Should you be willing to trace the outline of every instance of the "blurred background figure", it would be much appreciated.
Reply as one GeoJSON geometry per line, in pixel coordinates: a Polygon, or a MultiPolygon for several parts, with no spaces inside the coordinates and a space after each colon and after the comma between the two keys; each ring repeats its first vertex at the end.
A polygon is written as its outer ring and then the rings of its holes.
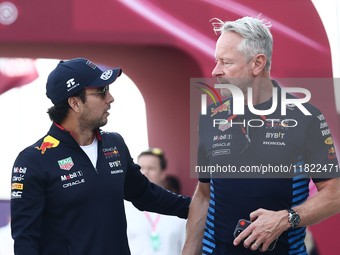
{"type": "MultiPolygon", "coordinates": [[[[145,211],[143,212],[135,208],[132,203],[125,201],[125,205],[127,221],[127,233],[131,254],[136,255],[179,255],[183,246],[185,237],[185,229],[186,221],[177,217],[162,215],[145,211]]],[[[180,184],[176,177],[170,176],[167,177],[165,171],[168,164],[163,151],[158,148],[151,148],[141,153],[138,157],[138,163],[141,167],[141,171],[150,181],[167,189],[176,194],[180,194],[180,184]]]]}
{"type": "Polygon", "coordinates": [[[165,172],[167,165],[167,161],[165,157],[164,153],[161,149],[157,148],[151,148],[147,150],[142,152],[138,157],[138,163],[141,167],[141,171],[149,180],[150,181],[160,186],[163,186],[166,176],[165,172]]]}
{"type": "Polygon", "coordinates": [[[176,194],[181,194],[181,187],[180,182],[178,178],[174,176],[166,176],[165,180],[164,185],[163,187],[168,190],[176,194]]]}
{"type": "Polygon", "coordinates": [[[306,247],[307,249],[308,255],[320,255],[320,254],[314,241],[312,233],[310,232],[308,226],[307,228],[305,240],[306,247]]]}
{"type": "Polygon", "coordinates": [[[0,228],[0,255],[14,255],[14,241],[11,236],[10,219],[10,215],[8,218],[8,224],[0,228]]]}

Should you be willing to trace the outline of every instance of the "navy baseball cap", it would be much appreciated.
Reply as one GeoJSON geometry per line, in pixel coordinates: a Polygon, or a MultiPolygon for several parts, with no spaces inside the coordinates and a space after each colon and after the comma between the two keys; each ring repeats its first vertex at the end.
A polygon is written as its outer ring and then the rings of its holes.
{"type": "Polygon", "coordinates": [[[53,104],[57,104],[66,99],[70,97],[75,93],[79,91],[84,88],[90,88],[103,87],[112,83],[120,76],[122,72],[122,68],[110,69],[103,72],[100,68],[89,60],[82,58],[77,58],[72,60],[64,61],[60,61],[56,68],[50,73],[47,80],[46,89],[46,93],[47,97],[51,100],[53,104]]]}

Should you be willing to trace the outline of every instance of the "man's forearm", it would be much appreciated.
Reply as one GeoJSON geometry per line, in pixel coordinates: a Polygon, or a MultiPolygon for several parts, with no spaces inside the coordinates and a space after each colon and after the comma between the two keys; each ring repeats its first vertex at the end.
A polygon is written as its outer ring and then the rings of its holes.
{"type": "Polygon", "coordinates": [[[186,219],[188,215],[189,206],[191,201],[190,197],[184,197],[180,195],[175,194],[155,184],[148,181],[148,187],[144,195],[140,198],[136,200],[132,200],[135,207],[142,211],[156,212],[161,214],[177,216],[186,219]]]}
{"type": "Polygon", "coordinates": [[[300,227],[307,226],[316,224],[323,220],[340,212],[340,178],[336,178],[328,180],[316,184],[318,191],[315,195],[310,198],[304,203],[300,205],[293,208],[300,216],[301,220],[299,226],[300,227]]]}
{"type": "Polygon", "coordinates": [[[202,254],[202,244],[204,232],[205,225],[207,217],[208,208],[209,208],[210,185],[205,183],[200,183],[196,191],[191,203],[189,211],[189,215],[187,223],[186,232],[186,238],[183,250],[181,255],[197,255],[202,254]]]}

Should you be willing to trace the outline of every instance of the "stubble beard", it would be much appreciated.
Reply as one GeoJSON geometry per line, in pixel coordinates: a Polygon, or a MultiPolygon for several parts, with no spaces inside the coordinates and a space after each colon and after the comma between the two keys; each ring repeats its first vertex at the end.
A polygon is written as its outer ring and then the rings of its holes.
{"type": "Polygon", "coordinates": [[[101,127],[106,125],[108,120],[106,120],[108,119],[103,117],[104,113],[99,119],[95,120],[90,120],[87,118],[87,114],[83,114],[79,120],[80,129],[84,131],[93,131],[101,127]]]}

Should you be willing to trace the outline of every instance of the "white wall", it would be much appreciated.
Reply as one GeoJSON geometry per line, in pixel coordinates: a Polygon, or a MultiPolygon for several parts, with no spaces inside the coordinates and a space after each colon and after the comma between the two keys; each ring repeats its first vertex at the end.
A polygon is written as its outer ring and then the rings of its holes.
{"type": "Polygon", "coordinates": [[[334,82],[334,86],[336,102],[337,110],[338,114],[340,114],[340,54],[340,0],[313,0],[312,1],[318,12],[324,25],[330,44],[332,58],[333,72],[334,82]]]}

